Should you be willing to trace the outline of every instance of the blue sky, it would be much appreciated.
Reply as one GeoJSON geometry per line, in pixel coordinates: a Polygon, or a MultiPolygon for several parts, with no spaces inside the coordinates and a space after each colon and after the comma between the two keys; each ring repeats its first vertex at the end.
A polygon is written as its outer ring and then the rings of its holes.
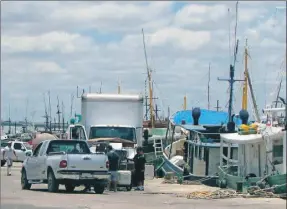
{"type": "MultiPolygon", "coordinates": [[[[235,2],[117,2],[35,2],[1,2],[2,11],[1,18],[1,55],[2,91],[1,98],[2,104],[1,113],[1,119],[8,119],[9,103],[11,108],[11,118],[17,120],[23,120],[26,113],[26,101],[29,101],[27,116],[31,120],[42,121],[44,112],[43,94],[50,90],[52,99],[52,113],[56,112],[57,94],[65,106],[65,116],[70,117],[71,94],[76,94],[76,86],[87,89],[91,86],[93,92],[98,91],[101,81],[103,91],[107,93],[117,93],[117,81],[121,79],[122,93],[144,93],[145,65],[141,32],[141,27],[145,30],[149,66],[154,69],[153,78],[156,86],[155,95],[160,98],[157,102],[166,115],[168,105],[173,113],[181,109],[184,95],[187,95],[188,109],[199,105],[202,109],[207,107],[207,75],[209,61],[211,65],[211,107],[215,107],[218,99],[223,110],[227,110],[226,106],[228,99],[228,84],[224,82],[218,82],[216,77],[228,77],[228,70],[230,62],[228,36],[229,19],[231,27],[231,43],[234,43],[235,7],[235,2]],[[227,9],[231,8],[229,16],[227,9]]],[[[239,41],[238,61],[236,65],[236,78],[243,78],[243,54],[245,38],[248,38],[248,45],[251,58],[248,64],[254,87],[257,102],[260,109],[275,99],[275,94],[280,78],[279,74],[286,71],[286,53],[286,9],[276,9],[276,7],[285,6],[284,2],[246,2],[239,2],[237,37],[239,41]]],[[[242,84],[238,82],[235,86],[235,100],[234,111],[239,112],[241,104],[242,84]]],[[[74,111],[80,112],[80,100],[75,100],[73,104],[74,111]]],[[[281,96],[286,95],[286,82],[283,83],[281,96]]],[[[252,112],[251,103],[249,103],[249,111],[252,112]]]]}

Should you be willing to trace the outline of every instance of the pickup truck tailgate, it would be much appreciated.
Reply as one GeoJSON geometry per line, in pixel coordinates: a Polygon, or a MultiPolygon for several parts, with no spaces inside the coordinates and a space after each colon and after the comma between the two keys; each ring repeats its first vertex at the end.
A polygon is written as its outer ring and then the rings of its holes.
{"type": "Polygon", "coordinates": [[[106,164],[106,163],[108,159],[106,155],[102,154],[68,154],[67,157],[67,170],[73,171],[107,171],[106,164]]]}

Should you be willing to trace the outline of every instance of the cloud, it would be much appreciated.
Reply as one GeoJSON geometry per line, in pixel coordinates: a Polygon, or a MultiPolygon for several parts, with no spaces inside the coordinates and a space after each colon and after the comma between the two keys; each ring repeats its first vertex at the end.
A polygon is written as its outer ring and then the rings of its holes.
{"type": "MultiPolygon", "coordinates": [[[[216,106],[217,99],[224,108],[228,100],[228,82],[218,82],[217,77],[229,77],[229,65],[233,59],[235,15],[235,2],[193,2],[189,3],[173,2],[34,2],[6,2],[1,3],[2,8],[1,21],[1,70],[2,76],[1,85],[3,89],[1,97],[2,105],[2,112],[7,110],[9,103],[18,108],[16,119],[23,120],[26,105],[21,105],[26,98],[30,100],[29,112],[36,110],[35,120],[42,121],[41,117],[44,111],[43,94],[50,89],[52,97],[52,109],[56,107],[56,96],[63,100],[67,108],[70,104],[71,94],[76,94],[76,85],[88,91],[90,86],[93,92],[99,91],[102,82],[102,92],[116,93],[117,89],[117,82],[120,78],[123,93],[145,92],[146,67],[141,29],[144,27],[148,64],[153,70],[155,96],[159,98],[160,108],[166,112],[169,105],[173,113],[182,108],[183,95],[187,94],[189,109],[193,106],[207,107],[207,98],[208,66],[211,62],[211,106],[216,106]]],[[[244,66],[243,57],[245,39],[248,38],[248,47],[251,58],[249,62],[249,68],[254,86],[258,105],[262,108],[265,101],[271,101],[275,100],[271,96],[265,97],[278,86],[279,80],[278,73],[284,56],[286,44],[286,11],[282,10],[275,12],[277,6],[283,6],[282,2],[239,2],[237,36],[239,43],[235,74],[236,78],[242,78],[244,66]]],[[[235,84],[235,111],[240,110],[242,92],[240,83],[235,84]]],[[[80,110],[80,103],[78,99],[75,106],[80,110]]],[[[287,91],[282,88],[282,95],[287,91]]]]}
{"type": "Polygon", "coordinates": [[[1,41],[3,49],[5,53],[9,53],[34,52],[55,52],[57,51],[61,53],[73,53],[77,51],[77,53],[90,49],[91,42],[93,41],[89,38],[83,37],[78,34],[70,34],[66,32],[60,31],[62,32],[53,31],[51,32],[37,36],[22,36],[18,37],[8,36],[3,36],[1,41]]]}

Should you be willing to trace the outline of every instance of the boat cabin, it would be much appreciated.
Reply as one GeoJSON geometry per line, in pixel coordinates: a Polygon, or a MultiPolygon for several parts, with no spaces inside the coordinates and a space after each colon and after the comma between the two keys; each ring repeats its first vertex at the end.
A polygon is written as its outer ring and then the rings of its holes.
{"type": "Polygon", "coordinates": [[[239,133],[222,134],[221,137],[220,160],[219,173],[220,181],[225,181],[227,186],[227,187],[237,189],[237,183],[243,181],[247,180],[251,183],[257,182],[263,177],[267,175],[278,174],[284,173],[283,158],[283,137],[287,133],[282,131],[282,128],[274,127],[270,127],[266,126],[264,130],[260,133],[244,135],[240,135],[239,133]],[[231,158],[231,146],[234,144],[238,144],[238,153],[237,160],[231,158]],[[223,150],[225,144],[228,144],[228,150],[226,155],[223,150]]]}

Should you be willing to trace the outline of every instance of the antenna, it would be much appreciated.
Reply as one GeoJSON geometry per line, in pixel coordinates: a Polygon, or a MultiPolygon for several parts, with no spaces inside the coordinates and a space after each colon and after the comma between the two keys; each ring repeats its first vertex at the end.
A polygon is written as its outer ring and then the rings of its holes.
{"type": "Polygon", "coordinates": [[[208,110],[210,110],[210,68],[211,64],[209,62],[209,66],[208,79],[208,110]]]}
{"type": "Polygon", "coordinates": [[[228,7],[228,28],[229,42],[229,50],[230,64],[232,60],[230,59],[232,59],[231,56],[231,27],[230,14],[230,10],[228,7]]]}

